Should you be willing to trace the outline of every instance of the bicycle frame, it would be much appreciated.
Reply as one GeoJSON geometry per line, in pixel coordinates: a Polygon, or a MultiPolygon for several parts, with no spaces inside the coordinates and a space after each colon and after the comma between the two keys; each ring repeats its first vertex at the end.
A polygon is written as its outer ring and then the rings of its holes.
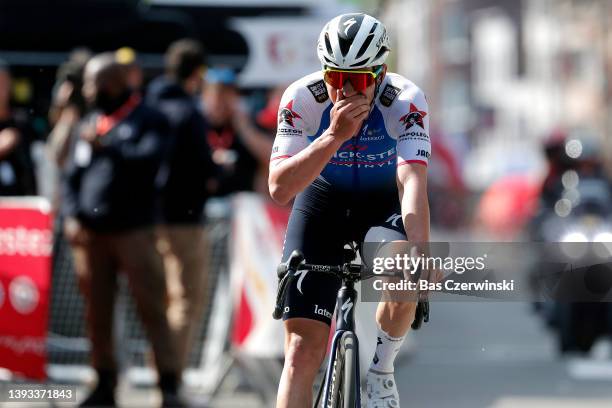
{"type": "MultiPolygon", "coordinates": [[[[345,333],[351,333],[354,341],[355,371],[356,390],[360,390],[359,345],[355,329],[355,320],[354,315],[357,297],[357,292],[354,287],[355,283],[363,278],[363,270],[361,265],[349,264],[355,258],[355,251],[353,247],[349,261],[341,266],[319,265],[313,265],[305,263],[304,256],[298,251],[293,251],[287,262],[279,264],[276,272],[280,280],[273,315],[274,319],[279,320],[282,316],[283,311],[282,304],[287,287],[294,273],[299,269],[322,273],[329,273],[342,278],[342,285],[337,294],[335,310],[336,318],[336,327],[332,342],[327,370],[316,401],[320,403],[319,396],[323,397],[325,402],[329,401],[330,395],[330,385],[332,380],[334,359],[339,346],[339,341],[345,333]]],[[[414,321],[411,327],[415,330],[420,329],[422,321],[429,322],[429,305],[427,300],[418,302],[414,321]]],[[[357,392],[355,399],[356,408],[361,408],[361,393],[357,392]]],[[[379,274],[371,276],[382,276],[379,274]]]]}
{"type": "MultiPolygon", "coordinates": [[[[357,296],[357,292],[354,287],[354,281],[343,281],[342,287],[339,289],[336,302],[336,326],[330,350],[330,356],[326,372],[324,383],[323,401],[329,401],[330,386],[332,378],[334,359],[338,346],[338,341],[346,331],[354,334],[355,346],[355,355],[359,357],[359,347],[358,338],[355,333],[355,322],[354,315],[357,296]]],[[[357,389],[360,389],[360,375],[359,358],[357,358],[355,363],[357,389]]],[[[356,408],[361,407],[361,392],[356,394],[356,408]]]]}

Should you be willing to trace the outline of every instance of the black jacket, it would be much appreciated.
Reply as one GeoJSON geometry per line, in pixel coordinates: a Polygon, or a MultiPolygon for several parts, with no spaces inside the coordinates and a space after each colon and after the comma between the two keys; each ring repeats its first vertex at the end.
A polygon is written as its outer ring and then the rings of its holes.
{"type": "Polygon", "coordinates": [[[162,190],[162,213],[163,221],[170,224],[185,223],[197,223],[203,220],[204,206],[208,196],[207,182],[217,174],[216,166],[213,164],[209,147],[206,140],[206,123],[194,100],[176,83],[162,77],[152,81],[147,91],[147,103],[164,113],[172,126],[172,139],[170,145],[169,155],[165,164],[167,174],[167,178],[162,190]]]}
{"type": "MultiPolygon", "coordinates": [[[[62,185],[62,214],[75,217],[87,227],[99,232],[122,231],[152,225],[157,221],[159,190],[156,184],[162,163],[168,148],[167,143],[170,127],[166,118],[159,112],[141,103],[101,138],[100,147],[94,148],[80,137],[76,137],[64,174],[62,185]]],[[[85,117],[76,131],[80,132],[89,123],[95,122],[96,116],[95,112],[85,117]]]]}
{"type": "Polygon", "coordinates": [[[0,120],[0,131],[9,128],[16,128],[20,134],[20,140],[14,150],[10,152],[7,156],[0,158],[0,196],[15,196],[36,195],[36,181],[33,162],[30,154],[31,142],[31,138],[22,126],[13,119],[4,120],[0,120]]]}

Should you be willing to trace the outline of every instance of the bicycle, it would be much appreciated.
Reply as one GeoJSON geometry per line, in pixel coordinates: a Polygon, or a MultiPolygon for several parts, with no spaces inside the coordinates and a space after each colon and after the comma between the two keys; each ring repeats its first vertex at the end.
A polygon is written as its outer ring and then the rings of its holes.
{"type": "MultiPolygon", "coordinates": [[[[359,344],[355,329],[354,315],[357,292],[354,287],[355,282],[377,276],[397,277],[396,273],[374,273],[360,264],[351,263],[356,257],[357,251],[353,245],[351,249],[345,249],[345,263],[339,266],[306,264],[303,254],[298,251],[293,251],[288,260],[278,266],[277,273],[279,280],[279,284],[273,318],[279,321],[283,312],[283,303],[287,287],[297,272],[305,270],[317,273],[327,273],[338,277],[343,281],[338,292],[335,310],[336,318],[336,327],[331,346],[329,362],[315,401],[314,408],[318,408],[323,394],[323,408],[361,408],[359,356],[358,348],[359,344]]],[[[429,322],[429,302],[425,299],[418,302],[414,320],[411,326],[413,330],[419,330],[423,322],[429,322]]]]}

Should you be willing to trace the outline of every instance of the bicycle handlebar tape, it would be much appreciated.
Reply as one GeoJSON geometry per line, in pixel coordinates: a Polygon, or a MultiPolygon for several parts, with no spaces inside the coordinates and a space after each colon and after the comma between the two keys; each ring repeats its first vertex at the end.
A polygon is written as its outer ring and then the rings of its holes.
{"type": "Polygon", "coordinates": [[[304,262],[304,256],[300,251],[296,250],[294,250],[291,254],[287,262],[288,268],[295,271],[302,262],[304,262]]]}
{"type": "Polygon", "coordinates": [[[278,265],[277,270],[277,275],[279,279],[281,279],[285,276],[289,269],[287,265],[288,264],[282,263],[278,265]]]}
{"type": "Polygon", "coordinates": [[[283,310],[283,306],[285,295],[285,293],[289,275],[286,275],[280,280],[274,310],[272,315],[274,320],[279,320],[282,316],[283,310]]]}
{"type": "Polygon", "coordinates": [[[282,306],[276,305],[274,310],[273,313],[273,319],[276,320],[280,320],[282,316],[282,306]]]}
{"type": "Polygon", "coordinates": [[[291,276],[290,271],[297,271],[298,266],[304,262],[304,257],[302,253],[296,250],[294,250],[290,256],[286,263],[281,263],[277,268],[277,275],[280,280],[275,307],[272,315],[275,320],[279,320],[282,316],[283,310],[283,306],[287,284],[291,276]]]}

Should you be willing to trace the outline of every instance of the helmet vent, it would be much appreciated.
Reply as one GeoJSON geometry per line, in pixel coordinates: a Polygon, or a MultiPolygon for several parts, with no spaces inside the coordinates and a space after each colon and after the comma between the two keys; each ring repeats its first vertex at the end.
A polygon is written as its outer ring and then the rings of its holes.
{"type": "Polygon", "coordinates": [[[346,56],[350,48],[353,41],[353,38],[348,39],[343,37],[344,36],[339,36],[338,39],[342,56],[346,56]]]}
{"type": "Polygon", "coordinates": [[[327,51],[328,54],[333,56],[333,52],[331,44],[329,39],[329,35],[327,32],[324,37],[325,39],[325,44],[327,51]]]}
{"type": "Polygon", "coordinates": [[[389,51],[390,50],[386,47],[382,47],[378,52],[373,60],[377,60],[383,56],[383,55],[389,51]]]}
{"type": "Polygon", "coordinates": [[[377,24],[375,24],[372,28],[358,52],[355,58],[360,58],[365,52],[368,48],[372,41],[374,37],[374,32],[377,26],[377,24]]]}
{"type": "Polygon", "coordinates": [[[355,63],[350,65],[350,67],[355,67],[365,64],[368,60],[368,58],[366,58],[364,59],[359,61],[355,63]]]}

